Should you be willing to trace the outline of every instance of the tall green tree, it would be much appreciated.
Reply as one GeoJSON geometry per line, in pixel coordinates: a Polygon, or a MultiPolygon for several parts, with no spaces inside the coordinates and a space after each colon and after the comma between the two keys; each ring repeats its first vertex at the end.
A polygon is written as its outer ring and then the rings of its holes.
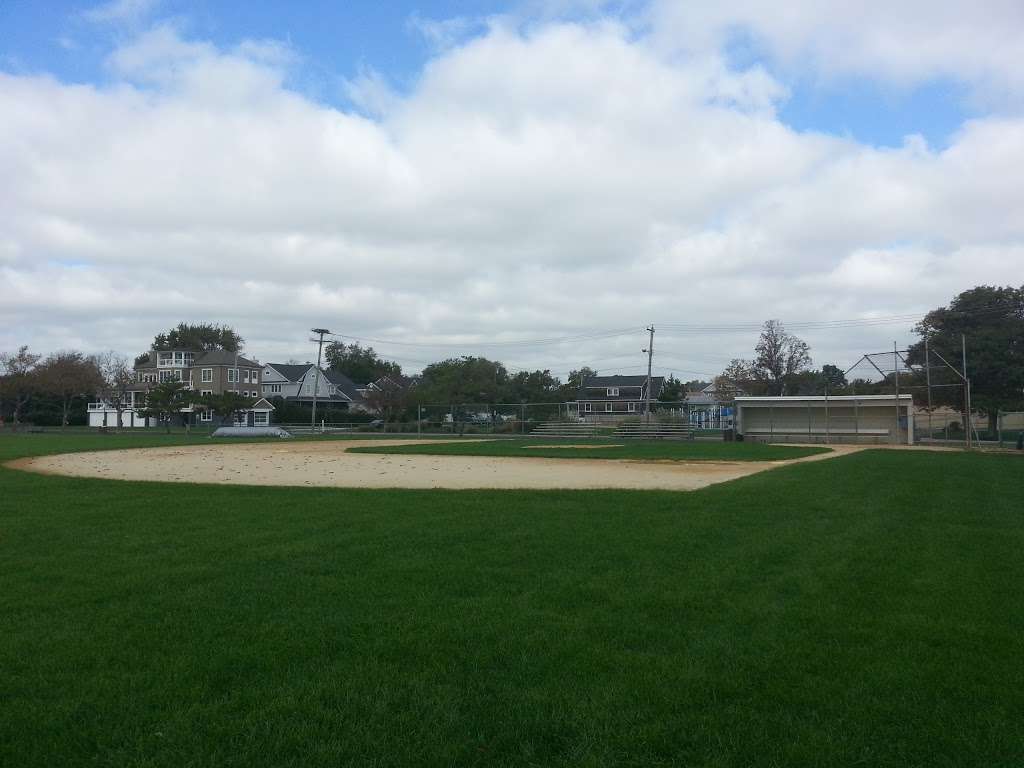
{"type": "Polygon", "coordinates": [[[683,383],[672,374],[665,380],[659,395],[658,400],[662,402],[680,402],[684,400],[686,396],[686,391],[683,383]]]}
{"type": "MultiPolygon", "coordinates": [[[[971,408],[987,413],[990,431],[995,431],[999,410],[1024,410],[1024,287],[978,286],[957,295],[947,307],[940,307],[928,313],[914,330],[921,337],[909,350],[910,362],[920,364],[925,363],[924,342],[926,336],[930,348],[954,365],[959,365],[962,358],[962,337],[967,346],[967,375],[971,382],[971,408]]],[[[933,403],[962,407],[962,387],[942,387],[933,390],[933,403]]],[[[938,375],[954,381],[939,362],[939,368],[933,371],[933,382],[938,375]]]]}
{"type": "Polygon", "coordinates": [[[837,392],[847,388],[847,382],[845,374],[843,370],[836,366],[831,364],[826,364],[822,366],[820,374],[823,385],[827,388],[829,392],[837,392]]]}
{"type": "Polygon", "coordinates": [[[329,368],[341,372],[351,380],[360,384],[370,383],[386,375],[401,375],[402,371],[399,364],[391,361],[383,360],[372,347],[362,347],[358,343],[346,344],[342,342],[332,342],[325,347],[325,357],[329,368]]]}
{"type": "Polygon", "coordinates": [[[510,381],[508,398],[511,402],[528,403],[558,402],[561,397],[561,381],[552,375],[550,370],[536,370],[534,371],[521,371],[512,376],[510,381]]]}
{"type": "Polygon", "coordinates": [[[155,336],[152,348],[159,351],[178,350],[203,351],[220,350],[231,352],[240,352],[245,340],[230,326],[211,323],[191,323],[181,322],[176,327],[155,336]]]}
{"type": "Polygon", "coordinates": [[[431,364],[423,370],[420,384],[416,389],[420,402],[435,403],[493,403],[506,401],[509,381],[509,374],[502,363],[481,357],[463,356],[431,364]]]}

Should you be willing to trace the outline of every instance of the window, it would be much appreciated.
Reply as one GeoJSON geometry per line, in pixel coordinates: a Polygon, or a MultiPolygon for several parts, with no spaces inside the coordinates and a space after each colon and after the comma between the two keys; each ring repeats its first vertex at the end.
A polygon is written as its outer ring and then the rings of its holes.
{"type": "Polygon", "coordinates": [[[212,368],[203,368],[201,371],[201,382],[206,383],[211,383],[213,380],[213,372],[212,368]]]}
{"type": "Polygon", "coordinates": [[[230,383],[238,383],[236,382],[238,370],[233,368],[229,368],[227,372],[227,381],[230,383]]]}
{"type": "Polygon", "coordinates": [[[173,381],[182,381],[182,372],[179,368],[172,370],[163,370],[159,371],[159,381],[161,384],[173,381]]]}
{"type": "Polygon", "coordinates": [[[242,381],[245,383],[249,383],[250,379],[250,374],[249,369],[244,369],[241,371],[242,375],[242,381]]]}
{"type": "Polygon", "coordinates": [[[609,397],[615,397],[619,396],[619,388],[615,387],[608,387],[605,394],[609,397]]]}
{"type": "Polygon", "coordinates": [[[260,377],[260,369],[255,369],[251,371],[251,383],[255,384],[259,383],[260,377]]]}
{"type": "Polygon", "coordinates": [[[207,409],[199,412],[199,421],[206,422],[212,421],[212,412],[207,409]]]}
{"type": "Polygon", "coordinates": [[[268,418],[269,414],[266,412],[254,412],[254,424],[257,426],[264,426],[268,425],[268,418]]]}
{"type": "Polygon", "coordinates": [[[170,352],[157,352],[157,361],[158,367],[171,367],[173,364],[174,353],[170,352]]]}
{"type": "Polygon", "coordinates": [[[635,412],[636,410],[636,403],[634,402],[630,402],[627,404],[627,408],[628,412],[635,412]]]}
{"type": "Polygon", "coordinates": [[[280,393],[282,392],[282,385],[278,384],[272,384],[263,386],[263,391],[265,394],[280,393]]]}
{"type": "Polygon", "coordinates": [[[592,403],[588,402],[587,401],[584,405],[584,411],[587,412],[591,412],[592,410],[592,403]]]}
{"type": "Polygon", "coordinates": [[[613,411],[613,403],[609,402],[608,402],[606,403],[605,404],[605,411],[609,413],[613,411]]]}

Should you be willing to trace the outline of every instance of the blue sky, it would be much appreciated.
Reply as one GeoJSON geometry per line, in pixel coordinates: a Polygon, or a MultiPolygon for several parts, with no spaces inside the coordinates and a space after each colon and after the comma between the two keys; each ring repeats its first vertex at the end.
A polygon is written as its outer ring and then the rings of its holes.
{"type": "MultiPolygon", "coordinates": [[[[399,93],[413,85],[425,62],[437,51],[417,28],[417,21],[438,22],[453,19],[474,19],[465,36],[481,31],[483,18],[508,13],[527,20],[538,5],[492,1],[422,0],[415,2],[334,2],[311,0],[298,3],[227,0],[215,3],[162,0],[137,18],[123,23],[97,24],[87,14],[100,4],[87,2],[10,0],[0,5],[0,67],[11,73],[49,73],[67,82],[107,83],[111,78],[103,63],[114,46],[153,21],[171,20],[187,34],[228,48],[244,39],[273,39],[287,42],[301,58],[291,73],[292,86],[327,104],[348,107],[341,81],[370,69],[384,76],[399,93]]],[[[895,84],[870,77],[830,76],[792,66],[780,66],[754,44],[730,45],[728,58],[735,67],[763,66],[788,87],[789,95],[779,105],[780,119],[797,130],[825,132],[880,146],[900,146],[908,134],[920,134],[930,146],[943,148],[964,120],[977,114],[963,85],[948,77],[938,77],[922,83],[895,84]]],[[[636,3],[603,4],[599,11],[572,9],[541,13],[543,18],[594,18],[603,14],[628,19],[636,3]]]]}

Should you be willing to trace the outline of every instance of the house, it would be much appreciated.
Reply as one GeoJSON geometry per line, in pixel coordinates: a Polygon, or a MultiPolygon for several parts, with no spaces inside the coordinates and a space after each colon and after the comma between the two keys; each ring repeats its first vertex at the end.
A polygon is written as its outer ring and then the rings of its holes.
{"type": "MultiPolygon", "coordinates": [[[[122,423],[126,426],[155,426],[155,421],[141,415],[148,391],[156,385],[172,381],[182,382],[200,395],[219,394],[235,392],[244,397],[255,398],[257,402],[237,418],[236,425],[268,426],[273,405],[261,397],[262,364],[232,352],[221,350],[196,351],[190,350],[151,350],[138,358],[134,367],[135,383],[130,389],[128,407],[122,414],[122,423]]],[[[117,426],[117,411],[107,402],[89,403],[89,426],[117,426]]],[[[201,407],[187,406],[181,410],[183,422],[191,424],[211,424],[215,418],[211,412],[201,407]]]]}
{"type": "Polygon", "coordinates": [[[356,385],[343,374],[335,370],[319,368],[313,363],[295,364],[268,363],[263,366],[262,381],[262,395],[268,398],[281,397],[288,403],[307,405],[312,404],[315,392],[317,403],[324,407],[358,411],[366,410],[363,397],[356,385]]]}
{"type": "MultiPolygon", "coordinates": [[[[579,417],[585,419],[595,419],[620,418],[644,413],[647,396],[647,386],[648,380],[646,376],[633,376],[614,375],[590,377],[586,378],[577,395],[577,402],[579,417]]],[[[651,377],[650,402],[656,401],[664,383],[664,377],[651,377]]]]}

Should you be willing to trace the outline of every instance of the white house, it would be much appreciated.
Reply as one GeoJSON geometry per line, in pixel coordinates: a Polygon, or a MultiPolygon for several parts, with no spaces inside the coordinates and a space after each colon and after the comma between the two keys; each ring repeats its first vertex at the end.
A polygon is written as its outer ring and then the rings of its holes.
{"type": "Polygon", "coordinates": [[[264,365],[262,377],[262,393],[265,398],[281,397],[290,402],[300,404],[312,404],[315,391],[318,403],[325,407],[359,410],[365,410],[365,404],[362,396],[354,383],[338,371],[319,369],[313,364],[289,364],[269,363],[264,365]]]}

